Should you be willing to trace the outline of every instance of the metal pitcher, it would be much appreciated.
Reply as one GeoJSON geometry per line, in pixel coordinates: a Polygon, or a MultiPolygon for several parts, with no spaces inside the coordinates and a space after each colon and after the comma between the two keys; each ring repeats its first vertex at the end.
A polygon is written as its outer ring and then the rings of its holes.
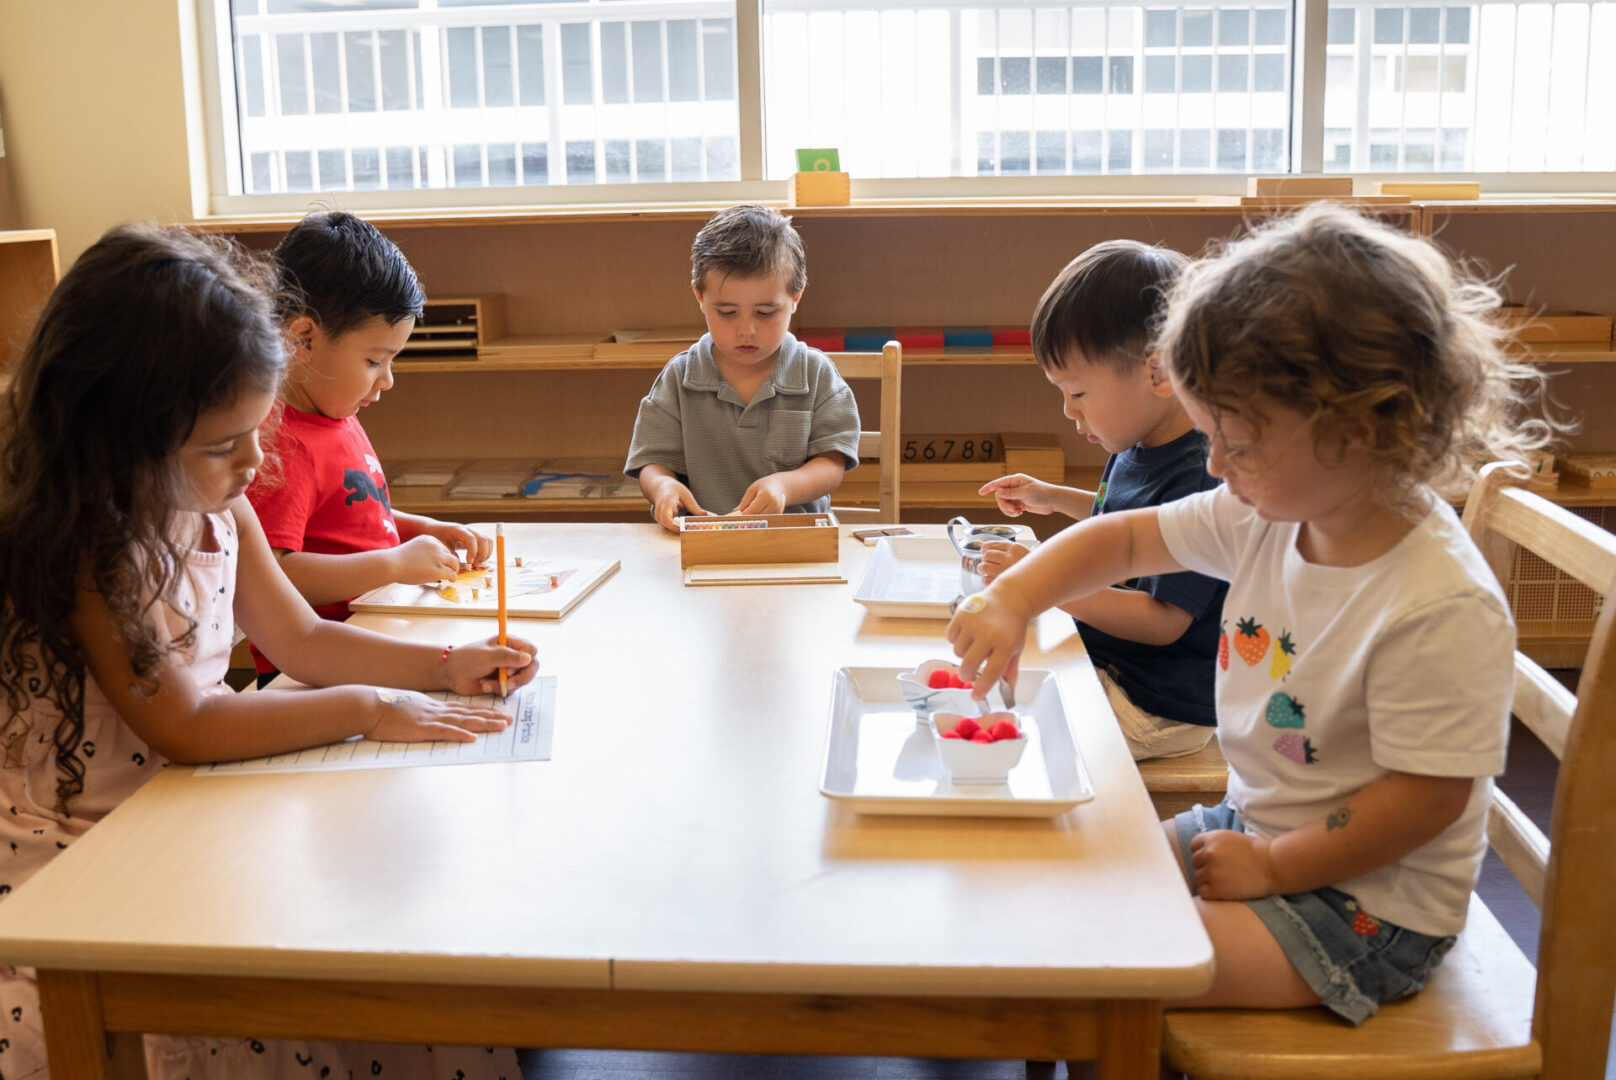
{"type": "Polygon", "coordinates": [[[982,545],[994,541],[1013,541],[1017,534],[1016,529],[1010,526],[989,524],[973,525],[963,516],[956,516],[947,523],[947,533],[961,559],[960,576],[962,595],[969,595],[985,588],[981,575],[982,545]],[[956,528],[964,535],[956,535],[956,528]]]}

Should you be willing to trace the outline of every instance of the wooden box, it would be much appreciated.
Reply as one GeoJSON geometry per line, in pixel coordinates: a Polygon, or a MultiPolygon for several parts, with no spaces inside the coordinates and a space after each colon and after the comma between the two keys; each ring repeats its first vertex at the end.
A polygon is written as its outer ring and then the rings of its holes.
{"type": "Polygon", "coordinates": [[[1474,200],[1480,198],[1481,186],[1479,181],[1378,181],[1374,183],[1374,194],[1401,195],[1420,200],[1474,200]]]}
{"type": "Polygon", "coordinates": [[[687,516],[680,520],[681,567],[721,564],[748,564],[822,562],[837,562],[839,558],[839,536],[838,521],[833,513],[739,516],[687,516]]]}
{"type": "Polygon", "coordinates": [[[851,203],[850,176],[847,172],[796,172],[789,181],[788,202],[790,206],[845,206],[851,203]]]}
{"type": "Polygon", "coordinates": [[[1616,453],[1576,454],[1562,456],[1558,462],[1558,470],[1568,483],[1575,483],[1594,488],[1616,490],[1616,453]]]}
{"type": "Polygon", "coordinates": [[[1559,312],[1541,311],[1521,305],[1500,307],[1494,314],[1513,334],[1516,340],[1523,343],[1547,344],[1580,344],[1609,345],[1612,339],[1613,321],[1612,316],[1578,312],[1559,312]]]}
{"type": "Polygon", "coordinates": [[[1354,180],[1349,176],[1293,175],[1248,178],[1247,197],[1267,197],[1350,198],[1354,193],[1354,180]]]}
{"type": "Polygon", "coordinates": [[[1057,484],[1065,483],[1065,453],[1059,437],[1050,433],[1005,433],[1000,436],[1004,449],[1005,468],[1007,473],[1024,473],[1044,481],[1057,484]]]}
{"type": "Polygon", "coordinates": [[[430,299],[426,301],[422,317],[418,319],[398,359],[402,361],[415,360],[476,360],[480,348],[505,337],[504,298],[502,293],[471,297],[430,299]]]}

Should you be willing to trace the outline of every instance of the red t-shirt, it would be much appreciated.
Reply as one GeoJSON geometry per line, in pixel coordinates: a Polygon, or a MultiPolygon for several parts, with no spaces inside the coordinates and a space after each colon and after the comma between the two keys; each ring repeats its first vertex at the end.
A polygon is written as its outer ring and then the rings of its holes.
{"type": "MultiPolygon", "coordinates": [[[[399,546],[400,542],[390,505],[384,473],[366,433],[356,417],[333,419],[286,406],[270,445],[279,462],[277,477],[256,480],[247,493],[272,548],[323,554],[347,554],[399,546]]],[[[314,608],[322,617],[343,622],[349,615],[346,599],[314,608]]],[[[253,646],[252,653],[259,673],[275,671],[277,667],[253,646]]]]}

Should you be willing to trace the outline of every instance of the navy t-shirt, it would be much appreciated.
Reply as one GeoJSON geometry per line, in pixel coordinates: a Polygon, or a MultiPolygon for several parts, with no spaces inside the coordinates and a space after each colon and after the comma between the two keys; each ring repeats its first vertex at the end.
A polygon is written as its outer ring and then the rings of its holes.
{"type": "MultiPolygon", "coordinates": [[[[1162,647],[1115,637],[1077,620],[1078,629],[1097,669],[1106,669],[1136,705],[1147,712],[1170,720],[1210,726],[1215,724],[1214,676],[1222,607],[1228,583],[1201,574],[1184,572],[1131,579],[1120,587],[1139,589],[1188,613],[1194,620],[1178,640],[1162,647]]],[[[1094,514],[1156,506],[1219,485],[1206,471],[1208,444],[1205,434],[1195,430],[1157,447],[1134,447],[1108,458],[1095,502],[1094,514]]]]}

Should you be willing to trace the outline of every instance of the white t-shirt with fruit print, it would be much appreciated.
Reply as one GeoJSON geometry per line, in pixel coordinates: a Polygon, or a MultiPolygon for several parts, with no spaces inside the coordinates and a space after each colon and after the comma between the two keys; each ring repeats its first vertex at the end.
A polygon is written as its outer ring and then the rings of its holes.
{"type": "Polygon", "coordinates": [[[1355,879],[1331,884],[1352,895],[1369,915],[1432,936],[1459,932],[1485,851],[1485,818],[1493,777],[1504,771],[1516,635],[1505,596],[1452,509],[1441,502],[1390,551],[1360,567],[1334,567],[1309,564],[1297,551],[1298,524],[1266,522],[1221,487],[1160,507],[1158,521],[1170,553],[1186,568],[1229,581],[1216,676],[1219,742],[1230,766],[1228,798],[1248,831],[1267,839],[1329,817],[1347,798],[1390,770],[1432,776],[1479,778],[1464,813],[1436,838],[1401,859],[1355,879]]]}

